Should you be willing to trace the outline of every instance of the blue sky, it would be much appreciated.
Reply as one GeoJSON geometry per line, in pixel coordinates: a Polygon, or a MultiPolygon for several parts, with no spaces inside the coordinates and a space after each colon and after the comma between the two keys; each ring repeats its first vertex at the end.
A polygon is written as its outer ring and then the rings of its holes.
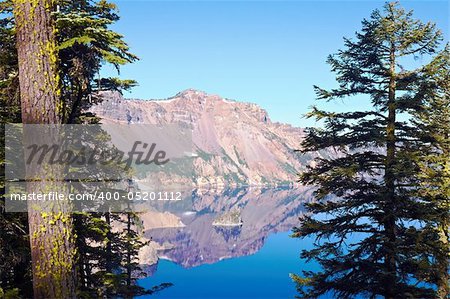
{"type": "MultiPolygon", "coordinates": [[[[335,86],[334,77],[325,61],[328,54],[334,53],[343,46],[342,37],[353,37],[355,31],[360,29],[362,19],[369,16],[373,9],[382,7],[384,1],[171,1],[120,1],[114,1],[118,5],[121,19],[113,28],[124,35],[132,50],[142,60],[122,68],[121,77],[137,80],[140,85],[124,96],[144,99],[167,98],[187,88],[194,88],[236,100],[256,103],[268,111],[272,120],[300,126],[309,126],[315,123],[301,117],[311,105],[316,104],[313,84],[328,88],[335,86]]],[[[435,21],[448,41],[449,23],[449,1],[402,1],[402,5],[408,9],[414,9],[415,16],[425,21],[435,21]]],[[[368,103],[358,100],[349,100],[342,102],[322,104],[324,108],[338,110],[352,110],[364,107],[368,103]]],[[[112,71],[106,67],[102,74],[107,75],[112,71]]]]}

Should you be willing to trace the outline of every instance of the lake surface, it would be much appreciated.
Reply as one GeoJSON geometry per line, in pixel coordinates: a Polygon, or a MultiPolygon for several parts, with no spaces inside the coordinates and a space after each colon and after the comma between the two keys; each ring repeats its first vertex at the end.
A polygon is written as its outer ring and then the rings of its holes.
{"type": "Polygon", "coordinates": [[[154,276],[141,280],[141,285],[147,287],[170,281],[175,285],[150,297],[157,298],[293,298],[296,294],[295,285],[289,277],[289,273],[298,273],[302,270],[311,270],[316,269],[314,264],[306,264],[298,258],[300,250],[305,247],[306,240],[293,239],[287,232],[275,234],[269,237],[261,250],[254,254],[249,256],[234,258],[220,261],[214,264],[203,265],[189,269],[184,268],[171,261],[161,260],[154,276]]]}
{"type": "Polygon", "coordinates": [[[147,228],[145,235],[160,243],[169,242],[174,247],[159,253],[160,258],[157,264],[152,266],[148,277],[140,280],[139,284],[147,288],[169,281],[175,285],[149,297],[156,298],[293,298],[296,294],[295,284],[289,276],[290,272],[300,274],[302,270],[317,270],[317,265],[303,261],[299,256],[302,249],[311,248],[311,239],[294,239],[289,236],[292,227],[299,224],[299,217],[304,211],[304,202],[311,200],[311,189],[302,189],[279,188],[262,190],[240,189],[223,191],[219,194],[213,193],[196,194],[175,206],[167,204],[159,210],[178,216],[184,227],[147,228]],[[231,210],[239,210],[243,224],[235,227],[219,227],[211,225],[216,218],[231,210]]]}

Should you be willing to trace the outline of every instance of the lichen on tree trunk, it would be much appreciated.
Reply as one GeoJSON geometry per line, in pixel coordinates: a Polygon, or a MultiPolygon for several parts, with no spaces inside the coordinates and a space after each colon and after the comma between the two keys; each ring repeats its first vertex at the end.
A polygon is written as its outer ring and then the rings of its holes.
{"type": "MultiPolygon", "coordinates": [[[[57,68],[57,50],[55,40],[55,27],[51,16],[54,6],[54,0],[13,0],[16,25],[17,48],[19,67],[19,79],[21,99],[22,123],[27,124],[59,124],[61,120],[61,105],[58,73],[57,68]]],[[[29,205],[28,211],[31,251],[33,267],[33,286],[35,298],[75,298],[75,248],[72,227],[71,209],[68,203],[58,203],[53,205],[51,210],[45,211],[29,205]]],[[[52,182],[31,182],[27,184],[27,190],[35,192],[56,191],[64,190],[64,186],[54,181],[52,182]]],[[[59,169],[52,169],[53,177],[57,177],[59,169]]]]}
{"type": "Polygon", "coordinates": [[[19,76],[21,99],[22,121],[29,124],[46,123],[59,123],[60,119],[61,105],[59,83],[59,76],[57,70],[57,51],[55,39],[55,28],[51,16],[51,12],[54,5],[54,0],[14,0],[14,13],[16,21],[17,50],[18,54],[19,76]]]}

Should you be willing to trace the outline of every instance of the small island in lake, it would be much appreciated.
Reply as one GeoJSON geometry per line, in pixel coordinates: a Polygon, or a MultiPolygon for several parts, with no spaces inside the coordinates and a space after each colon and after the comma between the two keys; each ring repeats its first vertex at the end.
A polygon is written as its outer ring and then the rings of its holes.
{"type": "Polygon", "coordinates": [[[212,225],[215,226],[241,226],[243,223],[241,216],[241,214],[239,210],[234,210],[226,212],[225,213],[219,216],[213,221],[212,225]]]}

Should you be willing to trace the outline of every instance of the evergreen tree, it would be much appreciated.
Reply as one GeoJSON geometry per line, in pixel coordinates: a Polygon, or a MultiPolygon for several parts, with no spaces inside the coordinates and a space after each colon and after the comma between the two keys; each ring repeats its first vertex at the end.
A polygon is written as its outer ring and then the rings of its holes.
{"type": "MultiPolygon", "coordinates": [[[[139,216],[139,212],[132,212],[130,203],[127,201],[127,207],[123,213],[105,213],[105,220],[109,227],[106,247],[104,250],[106,257],[106,265],[101,269],[105,269],[103,277],[106,288],[104,294],[107,298],[113,298],[117,297],[124,298],[132,298],[143,295],[149,295],[160,291],[173,285],[170,283],[165,283],[155,286],[150,289],[145,289],[137,284],[137,280],[146,276],[140,266],[138,256],[140,251],[148,242],[143,241],[142,234],[143,230],[142,221],[139,216]]],[[[135,192],[135,187],[132,179],[128,179],[126,185],[126,192],[135,192]]]]}
{"type": "MultiPolygon", "coordinates": [[[[115,5],[106,1],[58,1],[58,6],[52,14],[55,19],[55,36],[58,59],[56,60],[60,83],[61,123],[95,123],[99,121],[93,114],[84,112],[92,105],[101,101],[101,90],[124,90],[136,84],[133,80],[121,80],[117,78],[99,78],[98,73],[104,63],[113,64],[118,70],[121,65],[135,61],[138,57],[128,52],[128,48],[121,35],[109,29],[109,26],[119,19],[115,5]]],[[[121,272],[122,263],[121,250],[126,250],[128,242],[122,232],[114,231],[114,221],[118,223],[124,217],[119,214],[101,213],[73,213],[75,242],[77,249],[77,296],[84,298],[110,296],[123,292],[125,284],[121,272]]],[[[18,64],[15,34],[14,34],[16,19],[12,14],[13,1],[1,1],[0,8],[4,16],[1,20],[0,27],[1,40],[0,47],[0,98],[2,102],[2,124],[10,122],[20,122],[20,92],[18,86],[18,64]]],[[[26,215],[2,213],[0,220],[5,243],[0,243],[5,260],[17,262],[1,264],[1,287],[17,292],[17,287],[23,296],[31,296],[26,286],[31,280],[26,278],[30,272],[27,266],[29,259],[29,249],[26,245],[28,235],[23,229],[27,227],[26,215]],[[22,247],[17,246],[8,250],[9,246],[17,245],[19,241],[23,243],[22,247]],[[23,257],[18,258],[19,252],[23,257]],[[18,249],[23,248],[23,253],[18,249]]],[[[145,293],[143,289],[134,285],[134,278],[132,284],[125,287],[127,294],[134,295],[145,293]]],[[[137,250],[129,254],[130,260],[136,258],[137,250]]],[[[128,235],[133,233],[133,229],[129,228],[128,235]]],[[[5,162],[2,157],[2,170],[5,162]]]]}
{"type": "Polygon", "coordinates": [[[124,240],[123,256],[122,265],[125,280],[121,292],[125,298],[132,298],[137,295],[150,294],[153,292],[147,291],[141,287],[137,286],[136,281],[137,279],[145,276],[140,267],[138,258],[139,250],[147,244],[142,240],[139,230],[142,223],[137,213],[129,212],[125,215],[126,223],[126,227],[121,235],[124,240]]]}
{"type": "MultiPolygon", "coordinates": [[[[119,71],[121,65],[134,62],[138,59],[135,55],[129,52],[129,46],[123,41],[123,36],[108,28],[119,19],[116,5],[104,0],[98,1],[80,0],[72,1],[66,0],[58,1],[52,15],[55,20],[55,35],[58,58],[56,62],[60,81],[61,115],[62,123],[74,123],[95,121],[91,114],[84,112],[92,105],[101,101],[101,91],[115,90],[120,92],[136,85],[135,80],[123,80],[113,77],[104,78],[99,76],[100,68],[106,64],[111,64],[119,71]]],[[[16,39],[14,33],[16,20],[12,14],[13,4],[11,0],[2,0],[0,4],[0,11],[3,16],[0,20],[1,48],[1,86],[2,100],[10,102],[4,104],[10,108],[15,107],[17,116],[20,111],[18,80],[18,64],[15,46],[16,39]]]]}
{"type": "Polygon", "coordinates": [[[111,30],[109,26],[117,21],[119,17],[116,12],[117,8],[114,4],[106,1],[79,0],[75,1],[65,0],[60,2],[58,12],[55,16],[58,30],[56,35],[58,43],[62,90],[62,95],[64,106],[64,123],[76,123],[82,121],[89,121],[91,115],[84,112],[92,105],[101,101],[101,90],[114,90],[121,91],[137,84],[132,80],[121,80],[117,78],[102,78],[98,77],[100,69],[105,63],[113,65],[118,71],[122,65],[136,61],[137,57],[129,51],[129,46],[123,41],[123,36],[111,30]]]}
{"type": "Polygon", "coordinates": [[[140,220],[137,214],[131,213],[76,213],[75,223],[84,227],[84,231],[80,231],[81,235],[77,235],[79,255],[80,278],[79,293],[79,298],[132,298],[140,295],[151,294],[156,290],[162,289],[170,285],[164,284],[148,290],[137,285],[137,279],[145,276],[139,266],[138,256],[139,250],[147,244],[142,241],[139,225],[140,220]]]}
{"type": "Polygon", "coordinates": [[[350,298],[359,295],[372,298],[379,296],[387,298],[431,298],[436,295],[432,280],[424,281],[423,273],[432,273],[435,242],[424,239],[424,221],[434,208],[429,202],[417,197],[419,167],[415,161],[417,131],[410,121],[411,116],[424,102],[424,90],[418,91],[414,83],[420,81],[425,67],[407,69],[416,56],[432,55],[437,49],[441,36],[434,24],[422,22],[413,18],[411,11],[407,12],[396,3],[387,3],[382,11],[375,10],[369,19],[362,20],[362,30],[356,33],[356,39],[345,39],[345,49],[327,58],[340,86],[329,91],[315,86],[319,100],[341,99],[354,96],[360,99],[370,98],[372,108],[365,111],[337,113],[322,111],[315,107],[308,116],[324,122],[324,129],[310,129],[302,145],[304,152],[334,149],[338,153],[336,158],[317,158],[316,165],[301,176],[301,183],[317,185],[316,201],[307,206],[311,214],[303,219],[302,225],[294,230],[294,237],[316,236],[315,249],[302,251],[302,257],[316,260],[323,269],[316,272],[304,272],[302,276],[294,276],[301,298],[315,298],[327,293],[332,293],[338,298],[350,298]]]}
{"type": "Polygon", "coordinates": [[[430,228],[437,234],[435,260],[435,271],[434,275],[438,289],[438,298],[448,298],[450,294],[449,278],[450,240],[449,230],[450,226],[450,47],[447,43],[446,48],[438,55],[434,59],[424,70],[424,81],[418,86],[425,96],[422,107],[415,114],[414,123],[421,134],[418,139],[419,143],[417,147],[417,162],[421,171],[419,176],[421,184],[418,195],[431,203],[434,208],[428,217],[430,228]]]}

